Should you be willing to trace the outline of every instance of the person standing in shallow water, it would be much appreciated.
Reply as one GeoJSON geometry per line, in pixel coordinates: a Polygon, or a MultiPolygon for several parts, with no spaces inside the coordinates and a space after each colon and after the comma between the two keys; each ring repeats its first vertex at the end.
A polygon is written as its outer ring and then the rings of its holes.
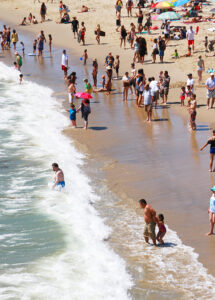
{"type": "Polygon", "coordinates": [[[87,130],[88,128],[88,117],[91,112],[90,103],[91,102],[87,99],[82,101],[81,105],[76,112],[78,113],[81,109],[82,117],[84,120],[84,129],[87,130]]]}
{"type": "MultiPolygon", "coordinates": [[[[215,130],[213,130],[213,133],[212,137],[210,137],[206,144],[199,150],[201,151],[208,145],[210,145],[210,157],[209,172],[212,172],[213,164],[215,153],[215,130]]],[[[215,170],[215,169],[213,170],[214,172],[215,170]]]]}
{"type": "Polygon", "coordinates": [[[156,247],[156,238],[155,229],[157,220],[156,215],[156,211],[148,204],[147,203],[145,199],[140,199],[139,202],[140,208],[143,208],[144,210],[144,218],[145,222],[144,231],[144,238],[146,243],[149,243],[149,238],[151,238],[153,242],[153,243],[156,247]]]}
{"type": "Polygon", "coordinates": [[[208,210],[210,225],[210,231],[206,234],[208,235],[212,235],[214,234],[213,231],[215,223],[215,185],[211,190],[213,193],[210,199],[210,204],[208,210]]]}

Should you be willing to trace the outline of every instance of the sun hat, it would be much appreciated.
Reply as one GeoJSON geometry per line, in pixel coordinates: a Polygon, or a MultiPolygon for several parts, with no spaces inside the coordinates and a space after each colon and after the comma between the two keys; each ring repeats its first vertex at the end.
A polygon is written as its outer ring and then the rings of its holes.
{"type": "Polygon", "coordinates": [[[214,73],[210,73],[210,76],[214,76],[214,73]]]}
{"type": "Polygon", "coordinates": [[[215,184],[213,188],[211,188],[211,191],[215,192],[215,184]]]}

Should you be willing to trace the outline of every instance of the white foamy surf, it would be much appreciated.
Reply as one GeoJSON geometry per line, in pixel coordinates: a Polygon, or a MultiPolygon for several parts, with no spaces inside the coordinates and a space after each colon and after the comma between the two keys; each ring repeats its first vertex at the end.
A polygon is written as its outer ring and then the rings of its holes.
{"type": "Polygon", "coordinates": [[[82,172],[80,167],[83,163],[83,156],[75,149],[70,140],[60,132],[70,123],[67,116],[62,115],[62,107],[52,95],[53,91],[47,88],[26,80],[22,85],[18,85],[18,73],[0,62],[0,87],[1,91],[0,100],[1,117],[0,124],[0,134],[5,136],[1,139],[2,145],[0,157],[5,165],[5,172],[0,177],[4,189],[3,178],[5,181],[4,200],[1,205],[1,213],[4,218],[1,225],[1,244],[8,254],[1,259],[0,294],[0,299],[52,299],[93,300],[102,299],[111,300],[115,299],[122,300],[130,299],[128,292],[132,285],[131,279],[126,270],[125,262],[103,241],[109,234],[110,230],[103,222],[91,204],[100,200],[91,187],[89,178],[82,172]],[[66,188],[64,192],[51,191],[48,187],[52,162],[58,162],[65,174],[66,188]]]}

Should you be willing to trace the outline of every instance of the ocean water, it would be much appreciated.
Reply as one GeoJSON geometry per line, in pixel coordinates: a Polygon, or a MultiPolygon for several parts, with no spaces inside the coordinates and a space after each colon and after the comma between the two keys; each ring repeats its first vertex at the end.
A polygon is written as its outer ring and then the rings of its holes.
{"type": "Polygon", "coordinates": [[[62,299],[83,300],[112,299],[123,300],[130,299],[129,290],[132,286],[132,280],[126,269],[125,261],[116,254],[104,240],[108,237],[111,231],[95,209],[93,203],[99,203],[100,197],[94,192],[89,178],[83,172],[84,157],[75,148],[70,140],[61,133],[64,128],[69,125],[68,116],[64,116],[62,105],[52,96],[53,90],[29,81],[24,81],[22,85],[18,85],[18,73],[0,62],[0,163],[1,168],[0,179],[0,299],[62,299]],[[52,162],[57,162],[63,170],[65,175],[66,187],[65,191],[54,191],[49,187],[53,176],[51,166],[52,162]]]}

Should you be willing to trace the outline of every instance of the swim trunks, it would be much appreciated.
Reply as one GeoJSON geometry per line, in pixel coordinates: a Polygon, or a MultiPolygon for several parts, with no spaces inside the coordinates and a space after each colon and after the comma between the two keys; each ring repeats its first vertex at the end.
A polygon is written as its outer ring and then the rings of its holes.
{"type": "Polygon", "coordinates": [[[145,237],[150,237],[151,239],[155,239],[156,237],[155,233],[155,229],[156,223],[152,222],[150,223],[145,223],[144,230],[143,234],[144,234],[145,237]]]}
{"type": "Polygon", "coordinates": [[[58,182],[57,185],[57,186],[61,186],[63,189],[65,186],[65,181],[60,181],[62,182],[58,182]]]}

